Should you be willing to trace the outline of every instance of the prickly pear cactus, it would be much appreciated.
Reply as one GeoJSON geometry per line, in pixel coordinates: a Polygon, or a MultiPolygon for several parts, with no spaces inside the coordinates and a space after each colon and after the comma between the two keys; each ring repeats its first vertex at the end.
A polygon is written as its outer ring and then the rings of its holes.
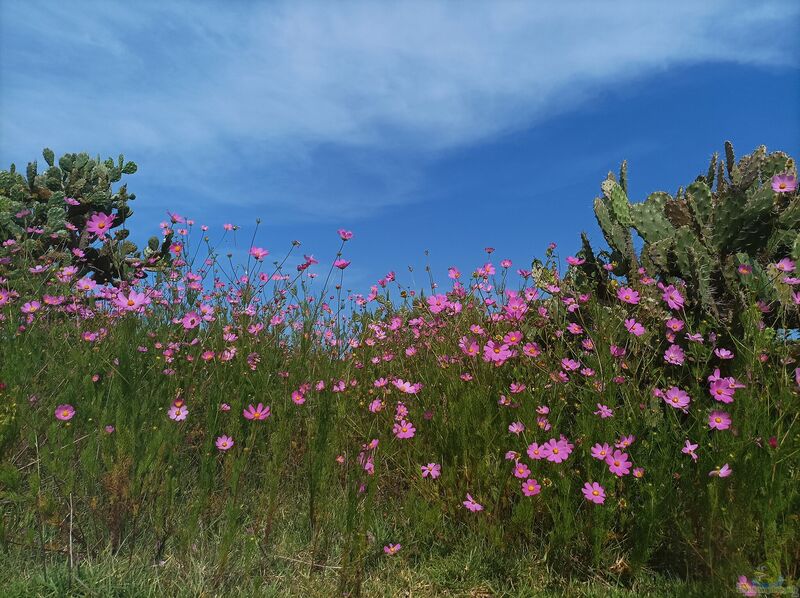
{"type": "Polygon", "coordinates": [[[128,280],[141,275],[142,265],[154,266],[170,258],[166,246],[151,250],[143,262],[136,246],[127,239],[126,223],[133,213],[128,204],[136,197],[128,192],[126,183],[113,188],[125,175],[135,174],[137,166],[120,155],[117,160],[94,158],[85,153],[62,155],[56,164],[54,151],[47,148],[42,151],[47,168],[40,173],[38,161],[28,163],[24,176],[17,171],[14,164],[7,170],[0,171],[0,241],[14,240],[17,248],[36,260],[63,265],[74,262],[85,273],[91,272],[97,282],[128,280]],[[101,238],[91,232],[86,226],[96,213],[114,217],[107,234],[101,238]]]}
{"type": "Polygon", "coordinates": [[[731,321],[744,303],[757,299],[786,306],[797,324],[797,307],[793,302],[791,289],[779,274],[769,276],[773,264],[785,257],[800,258],[800,197],[797,191],[778,193],[772,189],[772,178],[779,174],[797,174],[795,161],[783,152],[768,153],[764,145],[737,161],[731,144],[726,141],[724,164],[715,153],[706,173],[673,196],[663,192],[651,193],[644,202],[630,203],[627,194],[627,168],[624,164],[620,175],[625,185],[616,183],[612,175],[601,185],[604,197],[595,200],[595,215],[611,251],[609,258],[619,263],[613,273],[633,278],[637,275],[636,268],[640,262],[650,275],[666,280],[677,278],[685,281],[697,311],[731,321]],[[638,257],[633,250],[632,231],[636,232],[645,243],[638,257]],[[737,269],[743,264],[753,269],[746,282],[737,269]]]}

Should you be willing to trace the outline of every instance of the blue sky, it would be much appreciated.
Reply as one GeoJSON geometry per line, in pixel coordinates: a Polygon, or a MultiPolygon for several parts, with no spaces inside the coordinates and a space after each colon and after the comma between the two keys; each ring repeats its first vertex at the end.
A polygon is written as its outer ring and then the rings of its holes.
{"type": "Polygon", "coordinates": [[[278,256],[297,238],[306,252],[330,260],[337,246],[336,228],[353,229],[356,238],[347,247],[349,287],[362,290],[390,269],[405,283],[424,284],[425,249],[438,279],[450,264],[468,271],[483,260],[486,245],[523,268],[553,240],[566,256],[576,250],[582,229],[601,245],[591,206],[606,173],[628,159],[632,200],[690,182],[729,138],[740,155],[762,145],[800,155],[800,59],[797,39],[800,11],[798,2],[571,2],[550,6],[527,3],[230,3],[0,2],[0,163],[23,165],[48,145],[58,154],[80,150],[104,156],[122,154],[140,164],[128,187],[137,194],[133,227],[139,240],[153,234],[168,208],[219,229],[224,221],[241,225],[240,245],[248,243],[256,217],[263,219],[257,243],[278,256]]]}

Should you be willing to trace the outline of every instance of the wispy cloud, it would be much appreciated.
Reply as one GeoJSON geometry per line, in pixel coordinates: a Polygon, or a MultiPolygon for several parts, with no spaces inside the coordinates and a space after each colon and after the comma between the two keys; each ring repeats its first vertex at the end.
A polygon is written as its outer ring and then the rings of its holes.
{"type": "Polygon", "coordinates": [[[797,17],[800,7],[796,2],[563,2],[557,5],[522,3],[260,3],[232,5],[188,3],[2,3],[0,48],[0,159],[25,160],[47,144],[58,151],[124,152],[139,161],[153,189],[181,189],[185,196],[286,210],[309,220],[341,213],[351,217],[412,200],[426,164],[448,150],[528,126],[588,101],[593,95],[668,68],[713,61],[772,66],[793,64],[797,47],[784,23],[797,17]]]}

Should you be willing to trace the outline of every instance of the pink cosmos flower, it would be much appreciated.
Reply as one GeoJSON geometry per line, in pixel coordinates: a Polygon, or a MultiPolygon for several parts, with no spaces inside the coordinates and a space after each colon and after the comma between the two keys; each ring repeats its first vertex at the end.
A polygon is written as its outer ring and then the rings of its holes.
{"type": "Polygon", "coordinates": [[[530,470],[527,465],[521,462],[517,462],[514,469],[514,476],[521,479],[526,478],[531,474],[530,470]]]}
{"type": "Polygon", "coordinates": [[[699,444],[693,443],[687,439],[684,446],[681,451],[682,453],[690,455],[695,462],[699,458],[695,452],[699,444]]]}
{"type": "Polygon", "coordinates": [[[573,446],[562,436],[559,440],[551,439],[541,447],[541,453],[549,462],[560,463],[566,460],[572,452],[573,446]]]}
{"type": "Polygon", "coordinates": [[[527,453],[530,458],[535,460],[539,460],[545,458],[542,449],[537,443],[533,443],[527,448],[527,453]]]}
{"type": "Polygon", "coordinates": [[[221,451],[227,451],[235,444],[233,439],[226,435],[221,435],[216,439],[215,444],[217,448],[221,451]]]}
{"type": "Polygon", "coordinates": [[[634,319],[626,319],[624,322],[625,327],[628,331],[630,333],[637,337],[642,336],[646,331],[643,325],[639,323],[634,319]]]}
{"type": "Polygon", "coordinates": [[[150,302],[149,298],[145,294],[131,290],[127,297],[122,293],[119,293],[114,300],[114,304],[121,309],[127,311],[135,311],[150,302]]]}
{"type": "Polygon", "coordinates": [[[497,363],[499,364],[504,362],[512,356],[512,352],[507,344],[499,344],[492,340],[491,340],[483,347],[484,361],[497,363]]]}
{"type": "Polygon", "coordinates": [[[684,323],[681,319],[671,318],[666,321],[666,327],[674,332],[680,332],[684,327],[684,323]]]}
{"type": "Polygon", "coordinates": [[[508,428],[509,432],[518,435],[524,431],[526,426],[521,422],[512,422],[508,428]]]}
{"type": "Polygon", "coordinates": [[[679,366],[684,364],[685,357],[685,353],[679,345],[672,344],[667,349],[664,354],[664,360],[668,363],[679,366]]]}
{"type": "Polygon", "coordinates": [[[529,478],[524,482],[522,484],[522,491],[524,495],[528,497],[538,495],[541,491],[541,487],[536,479],[529,478]]]}
{"type": "Polygon", "coordinates": [[[352,239],[353,235],[354,234],[350,231],[343,229],[338,229],[338,231],[337,232],[342,240],[345,241],[352,239]]]}
{"type": "Polygon", "coordinates": [[[684,391],[676,387],[672,387],[666,391],[663,396],[664,401],[673,408],[680,409],[685,411],[691,400],[688,394],[684,391]]]}
{"type": "Polygon", "coordinates": [[[789,273],[794,272],[795,268],[795,262],[788,258],[784,258],[775,264],[776,269],[780,271],[785,273],[789,273]]]}
{"type": "Polygon", "coordinates": [[[484,507],[481,504],[477,503],[469,493],[467,493],[466,500],[461,503],[469,510],[475,512],[482,511],[484,507]]]}
{"type": "Polygon", "coordinates": [[[41,302],[33,300],[35,301],[26,302],[20,309],[22,313],[28,314],[32,314],[38,311],[41,307],[41,302]]]}
{"type": "Polygon", "coordinates": [[[343,270],[349,266],[351,262],[347,260],[341,259],[343,258],[339,258],[335,260],[333,265],[341,270],[343,270]]]}
{"type": "Polygon", "coordinates": [[[396,554],[402,548],[401,544],[391,544],[391,543],[383,547],[385,554],[391,556],[396,554]]]}
{"type": "Polygon", "coordinates": [[[583,333],[583,328],[578,324],[574,322],[571,322],[567,327],[567,331],[574,335],[579,335],[583,333]]]}
{"type": "Polygon", "coordinates": [[[572,359],[566,358],[561,359],[561,367],[566,371],[572,371],[576,370],[580,368],[581,364],[580,362],[572,359]]]}
{"type": "Polygon", "coordinates": [[[591,454],[593,458],[600,460],[605,461],[606,457],[609,456],[611,448],[607,443],[602,444],[596,443],[591,449],[591,454]]]}
{"type": "Polygon", "coordinates": [[[662,299],[666,302],[670,309],[683,309],[685,301],[681,294],[672,284],[663,288],[663,292],[662,299]]]}
{"type": "Polygon", "coordinates": [[[642,478],[644,475],[645,471],[642,467],[637,467],[632,470],[632,475],[636,478],[642,478]]]}
{"type": "Polygon", "coordinates": [[[630,467],[633,463],[628,460],[628,454],[616,449],[613,454],[606,457],[606,463],[608,464],[610,472],[620,477],[621,477],[630,473],[630,467]]]}
{"type": "Polygon", "coordinates": [[[725,403],[729,403],[733,402],[735,389],[732,387],[727,379],[718,379],[711,382],[710,385],[709,391],[712,397],[716,400],[725,403]]]}
{"type": "Polygon", "coordinates": [[[400,420],[402,421],[396,423],[393,427],[393,432],[398,439],[406,439],[414,437],[416,429],[413,424],[405,420],[400,420]]]}
{"type": "Polygon", "coordinates": [[[191,311],[186,313],[180,321],[183,327],[187,330],[195,328],[200,324],[201,318],[197,312],[191,311]]]}
{"type": "MultiPolygon", "coordinates": [[[[745,576],[739,576],[736,587],[737,587],[738,592],[747,597],[756,597],[758,594],[758,590],[750,580],[745,576]]],[[[774,189],[774,182],[773,187],[774,189]]]]}
{"type": "Polygon", "coordinates": [[[243,415],[246,419],[251,420],[261,420],[266,419],[271,416],[271,411],[269,406],[265,407],[262,403],[258,403],[257,407],[254,407],[251,403],[247,408],[243,410],[243,415]]]}
{"type": "Polygon", "coordinates": [[[523,347],[523,352],[526,356],[535,358],[541,354],[541,350],[537,343],[526,343],[523,347]]]}
{"type": "Polygon", "coordinates": [[[586,500],[596,504],[604,504],[606,496],[604,488],[596,482],[586,482],[582,490],[586,500]]]}
{"type": "Polygon", "coordinates": [[[734,353],[724,348],[716,348],[713,353],[719,358],[725,360],[729,360],[735,357],[734,353]]]}
{"type": "Polygon", "coordinates": [[[732,473],[732,468],[726,463],[721,467],[713,470],[709,472],[709,476],[716,477],[724,478],[730,476],[732,473]]]}
{"type": "Polygon", "coordinates": [[[182,421],[186,419],[188,415],[188,410],[186,406],[181,404],[182,405],[174,405],[168,410],[168,414],[169,418],[175,421],[182,421]]]}
{"type": "Polygon", "coordinates": [[[709,416],[708,421],[709,428],[719,430],[721,431],[730,428],[731,422],[731,417],[727,412],[721,411],[712,411],[709,416]]]}
{"type": "Polygon", "coordinates": [[[622,287],[617,291],[617,296],[619,300],[625,303],[632,304],[634,305],[639,303],[640,299],[639,293],[635,290],[629,287],[622,287]]]}
{"type": "Polygon", "coordinates": [[[772,189],[777,193],[791,193],[797,189],[797,180],[793,174],[785,173],[781,174],[777,174],[772,177],[771,184],[772,189]]]}
{"type": "Polygon", "coordinates": [[[251,247],[249,251],[249,255],[256,259],[258,261],[263,261],[263,259],[269,255],[269,251],[263,248],[257,247],[251,247]]]}
{"type": "Polygon", "coordinates": [[[98,212],[93,214],[86,224],[86,228],[90,233],[95,234],[98,238],[103,238],[113,226],[114,220],[113,216],[98,212]]]}
{"type": "Polygon", "coordinates": [[[615,445],[616,448],[627,448],[635,442],[636,438],[634,435],[622,436],[615,445]]]}
{"type": "Polygon", "coordinates": [[[440,464],[436,463],[429,463],[429,464],[421,466],[422,476],[424,478],[429,477],[432,479],[437,479],[441,474],[441,468],[440,464]]]}
{"type": "Polygon", "coordinates": [[[598,410],[594,412],[595,415],[599,415],[602,419],[605,419],[613,416],[613,411],[608,406],[597,403],[598,410]]]}
{"type": "Polygon", "coordinates": [[[75,414],[75,410],[73,406],[69,404],[63,404],[58,406],[55,411],[55,417],[59,420],[64,421],[68,421],[72,419],[75,414]]]}

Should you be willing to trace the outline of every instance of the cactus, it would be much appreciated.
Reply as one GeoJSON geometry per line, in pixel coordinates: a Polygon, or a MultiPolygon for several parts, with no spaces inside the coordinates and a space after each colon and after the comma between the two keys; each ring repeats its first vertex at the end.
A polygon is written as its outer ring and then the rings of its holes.
{"type": "MultiPolygon", "coordinates": [[[[753,279],[763,284],[747,285],[765,301],[777,301],[791,308],[789,289],[774,276],[769,277],[767,265],[789,255],[800,258],[800,199],[797,193],[779,196],[771,189],[771,179],[776,173],[796,172],[795,161],[783,152],[768,153],[764,145],[736,161],[732,144],[725,142],[725,164],[714,154],[705,175],[700,175],[684,189],[680,188],[674,197],[664,192],[653,193],[643,202],[630,204],[623,188],[610,177],[601,184],[604,198],[595,200],[595,213],[601,229],[612,251],[612,258],[622,263],[614,273],[632,278],[640,260],[650,274],[665,280],[677,278],[685,281],[698,311],[729,322],[746,297],[737,270],[739,264],[746,263],[753,267],[753,279]],[[645,242],[639,258],[633,251],[631,229],[645,242]]],[[[627,180],[627,168],[624,163],[620,175],[627,180]]]]}
{"type": "MultiPolygon", "coordinates": [[[[73,259],[72,250],[82,250],[86,258],[76,264],[82,266],[82,274],[92,272],[98,282],[129,280],[141,275],[141,266],[135,265],[142,260],[137,247],[127,239],[127,230],[122,228],[98,245],[85,230],[87,221],[95,213],[100,212],[115,216],[114,227],[124,226],[133,213],[128,204],[136,196],[127,192],[127,184],[122,184],[115,191],[111,185],[120,181],[122,176],[136,173],[137,166],[120,155],[117,160],[92,158],[86,153],[62,155],[56,163],[54,151],[46,147],[42,153],[48,168],[41,173],[36,160],[27,165],[25,178],[18,173],[13,163],[8,171],[0,171],[0,241],[12,238],[24,246],[28,253],[49,263],[58,261],[61,265],[73,259]],[[78,204],[66,203],[65,198],[73,198],[78,204]]],[[[146,254],[150,266],[170,260],[166,245],[146,254]]]]}

